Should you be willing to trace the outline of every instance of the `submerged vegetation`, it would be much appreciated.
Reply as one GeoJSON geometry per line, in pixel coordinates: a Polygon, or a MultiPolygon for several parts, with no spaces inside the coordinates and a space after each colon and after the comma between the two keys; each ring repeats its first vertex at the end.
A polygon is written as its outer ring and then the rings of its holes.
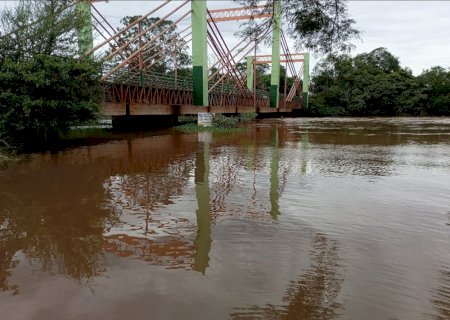
{"type": "Polygon", "coordinates": [[[202,131],[225,132],[234,132],[242,130],[242,125],[250,122],[256,118],[257,114],[255,113],[243,113],[238,116],[227,116],[220,114],[214,114],[212,126],[208,127],[204,126],[198,126],[196,122],[190,121],[175,128],[179,131],[188,133],[202,131]]]}

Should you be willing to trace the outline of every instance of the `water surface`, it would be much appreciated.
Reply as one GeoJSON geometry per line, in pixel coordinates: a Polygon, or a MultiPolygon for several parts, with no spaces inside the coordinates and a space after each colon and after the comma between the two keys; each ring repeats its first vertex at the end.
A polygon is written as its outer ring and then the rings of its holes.
{"type": "Polygon", "coordinates": [[[185,134],[173,130],[129,135],[115,134],[110,141],[76,147],[53,153],[33,154],[0,170],[0,314],[2,320],[17,319],[450,319],[450,118],[297,119],[258,121],[240,133],[222,134],[201,133],[185,134]]]}

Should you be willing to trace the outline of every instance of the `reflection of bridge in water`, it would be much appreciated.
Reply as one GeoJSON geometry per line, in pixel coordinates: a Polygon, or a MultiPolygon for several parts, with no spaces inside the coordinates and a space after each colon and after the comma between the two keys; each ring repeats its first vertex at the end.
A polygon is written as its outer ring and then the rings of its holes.
{"type": "MultiPolygon", "coordinates": [[[[108,230],[105,235],[106,247],[107,252],[114,252],[121,256],[134,256],[154,264],[175,268],[193,269],[204,273],[207,267],[212,243],[211,226],[217,219],[234,216],[247,216],[259,219],[276,219],[279,214],[278,200],[285,186],[290,170],[288,162],[284,162],[280,169],[280,156],[277,149],[281,143],[279,137],[284,135],[282,127],[274,126],[260,129],[268,138],[269,154],[257,154],[255,147],[256,141],[251,141],[251,147],[246,150],[237,150],[233,153],[228,150],[226,158],[216,154],[213,149],[227,148],[227,144],[223,145],[207,133],[199,136],[202,141],[201,148],[192,154],[182,156],[169,161],[157,161],[149,163],[145,169],[139,161],[133,161],[110,177],[104,185],[107,191],[108,207],[120,216],[120,222],[108,230]],[[254,177],[259,170],[265,176],[264,170],[268,167],[270,171],[268,196],[263,197],[253,194],[256,187],[253,179],[253,188],[247,190],[238,185],[238,171],[251,169],[254,177]],[[183,198],[185,193],[191,194],[197,199],[196,221],[172,211],[184,211],[184,208],[170,208],[174,203],[173,199],[183,198]],[[261,202],[250,211],[248,206],[230,206],[226,198],[233,193],[243,195],[242,203],[261,202]],[[256,157],[265,157],[270,155],[270,164],[265,165],[260,158],[257,162],[256,157]],[[189,189],[189,183],[193,176],[196,190],[189,189]],[[281,170],[281,179],[278,177],[281,170]]],[[[130,159],[133,159],[133,146],[128,149],[130,159]]],[[[197,138],[196,134],[187,136],[188,139],[197,138]]]]}
{"type": "Polygon", "coordinates": [[[89,146],[52,154],[33,155],[32,159],[20,165],[20,172],[13,167],[5,172],[0,185],[0,220],[1,229],[0,290],[19,290],[9,279],[17,265],[24,260],[33,261],[51,274],[63,274],[77,281],[89,281],[106,270],[104,252],[124,257],[133,257],[168,268],[180,268],[205,272],[208,265],[212,241],[212,226],[220,219],[235,216],[269,220],[279,215],[278,200],[291,170],[281,152],[272,150],[273,146],[282,148],[291,138],[281,125],[264,126],[240,135],[214,136],[200,142],[197,134],[174,134],[118,141],[113,141],[95,146],[89,146]],[[258,204],[252,206],[231,205],[230,197],[241,197],[244,202],[258,204]],[[245,144],[236,144],[244,139],[245,144]],[[242,185],[243,180],[249,183],[242,185]]]}

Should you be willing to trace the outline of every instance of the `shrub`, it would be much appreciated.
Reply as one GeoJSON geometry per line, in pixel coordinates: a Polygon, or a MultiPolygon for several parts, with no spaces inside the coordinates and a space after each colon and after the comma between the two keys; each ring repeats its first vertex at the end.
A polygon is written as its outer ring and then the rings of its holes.
{"type": "Polygon", "coordinates": [[[27,146],[37,143],[48,142],[69,130],[70,126],[79,125],[96,117],[99,107],[101,88],[98,80],[99,70],[95,64],[90,62],[81,62],[74,59],[43,55],[40,55],[30,60],[16,62],[6,59],[0,67],[0,129],[15,142],[27,146]]]}
{"type": "Polygon", "coordinates": [[[215,114],[213,118],[213,126],[226,129],[229,129],[237,127],[239,120],[237,117],[231,116],[225,116],[221,114],[215,114]]]}
{"type": "Polygon", "coordinates": [[[251,113],[243,113],[239,114],[239,122],[244,123],[250,122],[255,119],[256,119],[257,115],[257,113],[253,113],[249,112],[251,113]]]}

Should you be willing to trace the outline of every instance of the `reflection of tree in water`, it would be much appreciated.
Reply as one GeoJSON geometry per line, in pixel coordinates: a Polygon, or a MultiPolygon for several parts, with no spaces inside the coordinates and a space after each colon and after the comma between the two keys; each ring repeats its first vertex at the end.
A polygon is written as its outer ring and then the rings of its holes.
{"type": "Polygon", "coordinates": [[[153,265],[163,266],[175,269],[190,269],[193,262],[193,255],[195,251],[195,246],[191,240],[176,236],[171,236],[157,240],[153,240],[141,237],[129,236],[125,234],[105,236],[104,251],[113,253],[122,257],[138,257],[143,260],[148,262],[153,265]]]}
{"type": "Polygon", "coordinates": [[[0,291],[12,290],[16,293],[18,288],[17,285],[11,285],[8,283],[8,279],[11,275],[13,270],[18,264],[20,260],[14,259],[14,255],[22,248],[23,244],[20,235],[17,235],[15,231],[10,227],[10,221],[4,215],[0,213],[0,218],[3,223],[0,227],[0,291]]]}
{"type": "Polygon", "coordinates": [[[13,270],[24,258],[33,266],[38,266],[42,271],[52,274],[62,274],[69,278],[89,284],[92,278],[104,270],[104,262],[102,254],[102,236],[103,226],[114,218],[108,211],[100,209],[99,205],[103,199],[103,191],[101,187],[101,178],[97,175],[90,176],[88,184],[83,173],[86,169],[84,165],[78,164],[73,164],[70,170],[59,164],[57,156],[52,155],[50,160],[55,166],[34,166],[33,161],[28,167],[22,166],[23,172],[15,172],[16,175],[4,177],[5,181],[0,186],[0,290],[13,290],[17,293],[18,287],[8,283],[8,279],[11,275],[13,270]]]}
{"type": "Polygon", "coordinates": [[[32,265],[39,265],[43,271],[53,274],[62,274],[75,280],[88,282],[96,275],[104,270],[102,254],[102,225],[105,215],[97,216],[91,212],[86,215],[78,216],[76,220],[72,219],[71,215],[80,213],[71,212],[67,214],[55,213],[50,210],[39,210],[38,205],[23,206],[13,213],[14,217],[8,214],[1,214],[2,228],[0,232],[1,242],[0,269],[0,290],[16,289],[16,287],[8,285],[7,279],[11,274],[12,270],[20,262],[13,257],[21,251],[32,265]]]}
{"type": "Polygon", "coordinates": [[[217,218],[221,214],[228,212],[225,203],[226,197],[229,195],[236,184],[237,180],[237,175],[239,168],[239,163],[241,160],[238,154],[231,155],[230,152],[215,159],[215,165],[211,173],[211,212],[213,219],[217,218]]]}
{"type": "MultiPolygon", "coordinates": [[[[157,206],[166,206],[173,203],[171,200],[174,196],[181,195],[189,177],[189,173],[193,167],[193,162],[185,159],[180,159],[170,163],[164,162],[144,162],[132,163],[127,166],[125,171],[109,177],[104,186],[107,192],[106,198],[110,200],[109,208],[120,214],[124,212],[131,213],[146,213],[146,221],[149,222],[151,218],[151,214],[157,206]]],[[[147,224],[145,232],[150,232],[147,224]]]]}
{"type": "Polygon", "coordinates": [[[450,267],[443,267],[439,272],[440,287],[432,291],[432,301],[436,314],[434,315],[434,319],[439,320],[445,320],[450,319],[450,267]]]}
{"type": "Polygon", "coordinates": [[[281,195],[285,190],[289,176],[292,172],[293,166],[291,159],[282,159],[285,155],[280,147],[286,134],[282,126],[273,125],[269,128],[265,128],[268,133],[267,138],[262,141],[266,144],[258,145],[256,140],[247,142],[247,148],[227,148],[228,151],[211,160],[211,214],[214,221],[220,217],[229,216],[245,216],[264,219],[273,218],[279,215],[278,201],[281,195]],[[258,197],[258,192],[256,186],[256,179],[257,175],[263,175],[268,178],[269,188],[268,193],[258,197]],[[241,177],[239,175],[243,170],[248,173],[252,174],[253,188],[249,194],[250,189],[244,189],[240,187],[238,182],[241,177]],[[230,206],[227,202],[227,197],[233,194],[240,197],[248,195],[247,205],[241,202],[239,207],[230,206]],[[267,169],[269,177],[265,174],[267,169]],[[270,148],[267,148],[267,143],[269,143],[270,148]],[[265,159],[268,155],[269,160],[265,159]]]}
{"type": "MultiPolygon", "coordinates": [[[[208,256],[211,245],[210,225],[217,217],[225,215],[242,215],[242,207],[234,208],[225,202],[231,193],[246,191],[239,187],[239,172],[248,165],[245,149],[232,147],[224,152],[220,151],[210,161],[215,163],[211,169],[211,182],[205,182],[212,192],[200,202],[197,212],[197,223],[165,213],[157,208],[172,204],[174,197],[182,194],[191,177],[195,162],[189,148],[180,152],[156,153],[142,161],[137,161],[129,154],[129,158],[110,161],[105,157],[101,159],[102,149],[91,155],[89,148],[81,148],[55,154],[48,154],[34,157],[29,163],[23,164],[3,175],[0,185],[0,290],[18,290],[13,284],[7,283],[15,267],[24,260],[50,274],[61,274],[77,281],[92,283],[94,277],[105,270],[104,253],[108,252],[123,256],[135,256],[154,264],[173,267],[193,268],[203,273],[208,263],[208,256]],[[105,206],[105,199],[110,202],[105,206]]],[[[254,140],[254,173],[265,171],[264,156],[265,150],[257,145],[254,140]]],[[[253,217],[268,217],[268,211],[254,206],[253,211],[243,213],[253,217]]],[[[116,147],[112,143],[104,152],[112,154],[116,147]]],[[[267,200],[266,192],[258,201],[267,200]]],[[[197,158],[204,153],[199,151],[197,158]]]]}
{"type": "Polygon", "coordinates": [[[305,273],[301,277],[298,281],[291,281],[282,300],[286,305],[276,305],[268,304],[264,306],[256,306],[245,308],[237,308],[238,311],[231,315],[233,319],[331,319],[337,316],[337,312],[344,307],[336,301],[341,289],[344,280],[343,275],[339,273],[340,263],[337,246],[323,235],[318,234],[313,237],[314,244],[310,254],[312,262],[311,268],[305,273]]]}
{"type": "Polygon", "coordinates": [[[195,246],[192,240],[192,234],[195,230],[195,226],[186,219],[172,216],[167,213],[159,213],[157,207],[166,206],[173,203],[171,199],[183,193],[183,189],[189,181],[189,177],[194,164],[191,159],[175,159],[170,162],[165,161],[157,162],[143,162],[130,163],[123,172],[110,177],[104,186],[107,192],[107,206],[119,216],[121,221],[105,234],[104,250],[122,256],[130,256],[137,257],[152,264],[176,268],[190,268],[195,250],[195,246]]]}

